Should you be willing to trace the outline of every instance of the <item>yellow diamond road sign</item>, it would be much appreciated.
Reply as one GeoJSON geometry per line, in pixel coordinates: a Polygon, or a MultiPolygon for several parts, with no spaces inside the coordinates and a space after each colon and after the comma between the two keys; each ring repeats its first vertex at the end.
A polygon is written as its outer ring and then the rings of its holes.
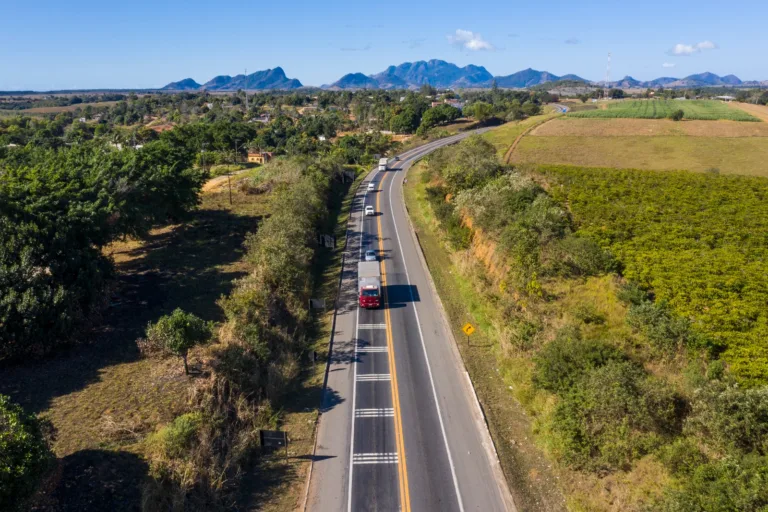
{"type": "Polygon", "coordinates": [[[469,336],[470,335],[475,331],[475,327],[472,324],[468,323],[463,326],[462,330],[465,334],[469,336]]]}

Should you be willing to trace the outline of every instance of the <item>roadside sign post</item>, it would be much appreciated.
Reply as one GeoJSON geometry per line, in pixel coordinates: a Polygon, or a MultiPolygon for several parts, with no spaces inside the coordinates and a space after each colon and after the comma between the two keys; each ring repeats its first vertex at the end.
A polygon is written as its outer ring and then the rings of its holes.
{"type": "Polygon", "coordinates": [[[287,432],[283,431],[278,431],[261,430],[259,431],[260,441],[262,447],[278,448],[285,447],[285,458],[288,459],[288,441],[287,432]]]}
{"type": "Polygon", "coordinates": [[[462,331],[466,334],[467,340],[467,345],[470,346],[470,336],[475,332],[475,328],[471,323],[467,323],[462,327],[462,331]]]}

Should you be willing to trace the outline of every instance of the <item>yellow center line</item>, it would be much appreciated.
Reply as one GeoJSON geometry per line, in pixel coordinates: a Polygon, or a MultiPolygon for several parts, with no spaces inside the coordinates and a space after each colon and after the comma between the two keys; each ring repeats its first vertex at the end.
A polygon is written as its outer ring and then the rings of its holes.
{"type": "Polygon", "coordinates": [[[381,224],[380,196],[386,176],[384,173],[377,192],[376,205],[378,229],[378,239],[381,273],[382,305],[384,309],[389,359],[393,405],[395,417],[395,436],[399,463],[398,465],[400,493],[400,511],[405,512],[410,512],[410,499],[403,431],[402,426],[401,413],[393,342],[391,328],[391,321],[386,290],[386,266],[383,257],[383,234],[381,224]]]}

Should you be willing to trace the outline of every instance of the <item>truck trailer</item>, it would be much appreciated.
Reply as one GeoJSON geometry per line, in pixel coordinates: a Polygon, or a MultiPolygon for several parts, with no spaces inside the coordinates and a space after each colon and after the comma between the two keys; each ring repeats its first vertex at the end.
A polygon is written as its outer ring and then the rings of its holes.
{"type": "Polygon", "coordinates": [[[388,161],[387,158],[381,158],[379,161],[379,165],[378,170],[381,171],[386,171],[387,169],[387,165],[388,161]]]}
{"type": "Polygon", "coordinates": [[[378,308],[381,304],[381,282],[380,265],[378,261],[362,261],[358,263],[358,284],[359,306],[362,308],[378,308]]]}

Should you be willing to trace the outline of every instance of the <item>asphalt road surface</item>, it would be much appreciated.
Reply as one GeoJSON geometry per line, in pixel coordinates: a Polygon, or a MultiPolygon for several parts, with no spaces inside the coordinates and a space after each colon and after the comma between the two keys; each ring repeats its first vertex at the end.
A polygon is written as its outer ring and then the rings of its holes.
{"type": "Polygon", "coordinates": [[[335,327],[306,507],[311,511],[502,511],[515,509],[470,382],[435,295],[408,219],[401,193],[406,170],[417,159],[442,146],[456,142],[471,134],[464,133],[404,152],[398,161],[391,161],[386,172],[371,171],[355,196],[350,217],[335,327]],[[357,263],[367,249],[376,249],[381,265],[384,305],[375,311],[357,307],[357,263]],[[363,216],[364,206],[373,205],[377,215],[363,216]],[[366,192],[369,181],[376,185],[376,191],[366,192]]]}

